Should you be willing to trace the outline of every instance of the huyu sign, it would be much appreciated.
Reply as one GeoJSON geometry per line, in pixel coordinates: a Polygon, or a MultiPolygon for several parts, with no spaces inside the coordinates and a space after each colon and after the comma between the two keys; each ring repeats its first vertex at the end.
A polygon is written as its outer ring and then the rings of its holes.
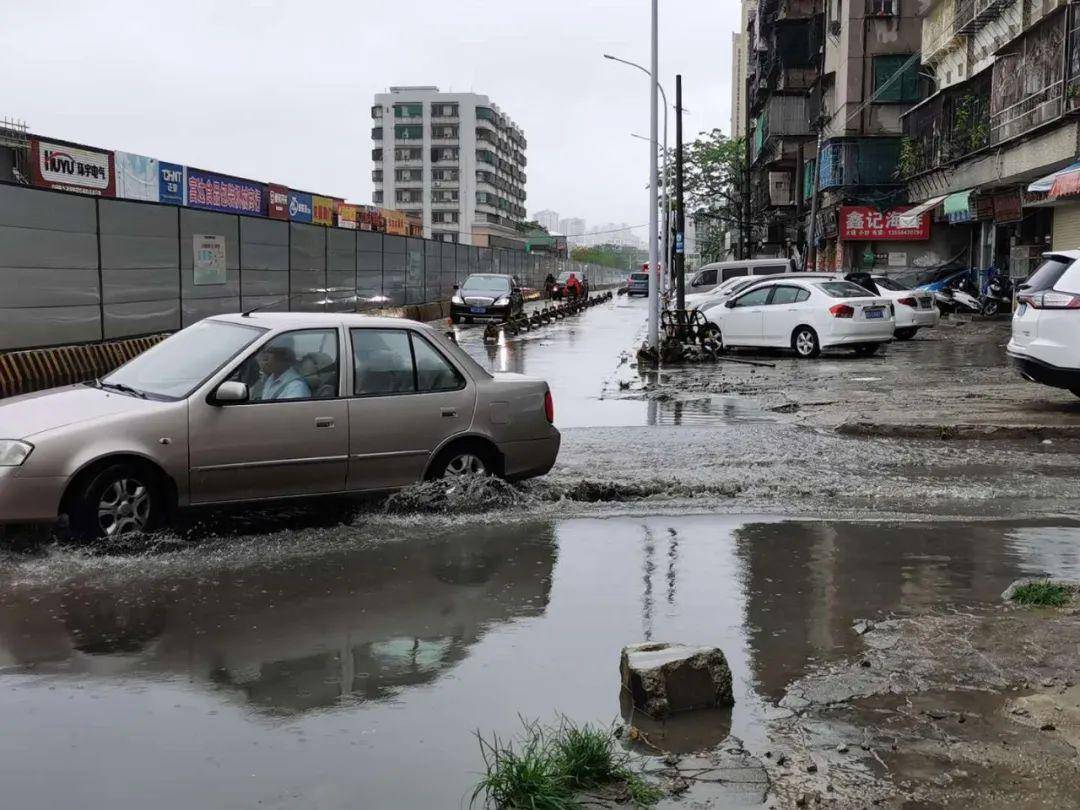
{"type": "Polygon", "coordinates": [[[225,237],[220,235],[193,235],[193,284],[197,286],[225,284],[227,282],[226,249],[225,237]]]}
{"type": "Polygon", "coordinates": [[[928,240],[930,236],[930,227],[929,216],[925,213],[912,217],[905,217],[904,212],[909,209],[905,207],[882,211],[870,206],[845,206],[840,208],[839,236],[842,241],[915,241],[928,240]]]}
{"type": "Polygon", "coordinates": [[[98,196],[115,197],[114,157],[112,152],[75,147],[35,139],[31,140],[32,177],[34,184],[43,187],[98,196]]]}

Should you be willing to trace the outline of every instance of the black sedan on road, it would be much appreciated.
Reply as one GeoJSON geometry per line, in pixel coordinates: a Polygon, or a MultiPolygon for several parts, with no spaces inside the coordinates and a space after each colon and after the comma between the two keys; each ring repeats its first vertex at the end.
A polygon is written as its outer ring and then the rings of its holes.
{"type": "Polygon", "coordinates": [[[451,300],[451,321],[455,324],[477,321],[496,321],[505,322],[522,314],[524,309],[524,299],[520,288],[512,275],[482,273],[469,275],[460,287],[456,289],[451,300]]]}

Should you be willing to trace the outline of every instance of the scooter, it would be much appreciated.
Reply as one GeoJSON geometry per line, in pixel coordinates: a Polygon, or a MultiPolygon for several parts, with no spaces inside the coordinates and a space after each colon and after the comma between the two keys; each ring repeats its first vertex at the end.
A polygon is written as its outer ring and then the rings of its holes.
{"type": "Polygon", "coordinates": [[[969,276],[964,276],[951,290],[951,299],[953,310],[957,312],[965,312],[971,314],[981,314],[982,306],[975,285],[969,276]]]}
{"type": "Polygon", "coordinates": [[[1013,290],[1013,284],[1010,278],[998,273],[989,282],[985,292],[981,299],[981,311],[984,316],[992,317],[1003,311],[1008,311],[1012,308],[1013,290]]]}

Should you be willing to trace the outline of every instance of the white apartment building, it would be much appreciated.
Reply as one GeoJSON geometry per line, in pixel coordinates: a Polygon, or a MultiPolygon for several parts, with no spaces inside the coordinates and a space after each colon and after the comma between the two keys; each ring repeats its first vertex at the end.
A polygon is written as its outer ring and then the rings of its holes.
{"type": "Polygon", "coordinates": [[[757,0],[741,0],[739,27],[732,35],[732,62],[731,79],[732,83],[731,118],[729,134],[730,138],[744,138],[746,134],[747,76],[748,66],[747,39],[747,27],[749,19],[756,13],[757,0]]]}
{"type": "Polygon", "coordinates": [[[534,213],[532,219],[551,233],[558,232],[560,219],[557,211],[546,209],[534,213]]]}
{"type": "Polygon", "coordinates": [[[560,219],[559,228],[560,232],[568,237],[568,241],[575,245],[579,245],[583,244],[583,238],[586,233],[586,223],[585,219],[574,217],[560,219]]]}
{"type": "Polygon", "coordinates": [[[435,86],[391,87],[389,93],[376,94],[372,110],[374,204],[421,216],[426,238],[484,246],[521,238],[514,225],[525,220],[526,140],[522,130],[486,96],[472,93],[443,93],[435,86]]]}

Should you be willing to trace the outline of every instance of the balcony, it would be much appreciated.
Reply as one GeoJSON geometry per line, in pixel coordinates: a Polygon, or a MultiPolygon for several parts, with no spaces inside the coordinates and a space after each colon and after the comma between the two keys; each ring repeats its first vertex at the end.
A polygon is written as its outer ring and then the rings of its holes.
{"type": "Polygon", "coordinates": [[[947,166],[987,147],[990,143],[990,76],[983,74],[971,82],[951,87],[908,112],[902,119],[904,135],[901,145],[899,164],[901,177],[906,179],[947,166]]]}
{"type": "Polygon", "coordinates": [[[901,138],[884,137],[880,138],[866,138],[834,139],[827,142],[822,149],[819,181],[821,190],[840,187],[895,185],[900,184],[899,168],[901,145],[901,138]]]}
{"type": "Polygon", "coordinates": [[[1030,30],[1011,53],[998,56],[992,68],[992,101],[990,111],[990,144],[999,144],[1060,117],[1066,110],[1066,91],[1063,71],[1066,39],[1064,29],[1065,15],[1061,15],[1056,21],[1044,23],[1030,30]]]}

